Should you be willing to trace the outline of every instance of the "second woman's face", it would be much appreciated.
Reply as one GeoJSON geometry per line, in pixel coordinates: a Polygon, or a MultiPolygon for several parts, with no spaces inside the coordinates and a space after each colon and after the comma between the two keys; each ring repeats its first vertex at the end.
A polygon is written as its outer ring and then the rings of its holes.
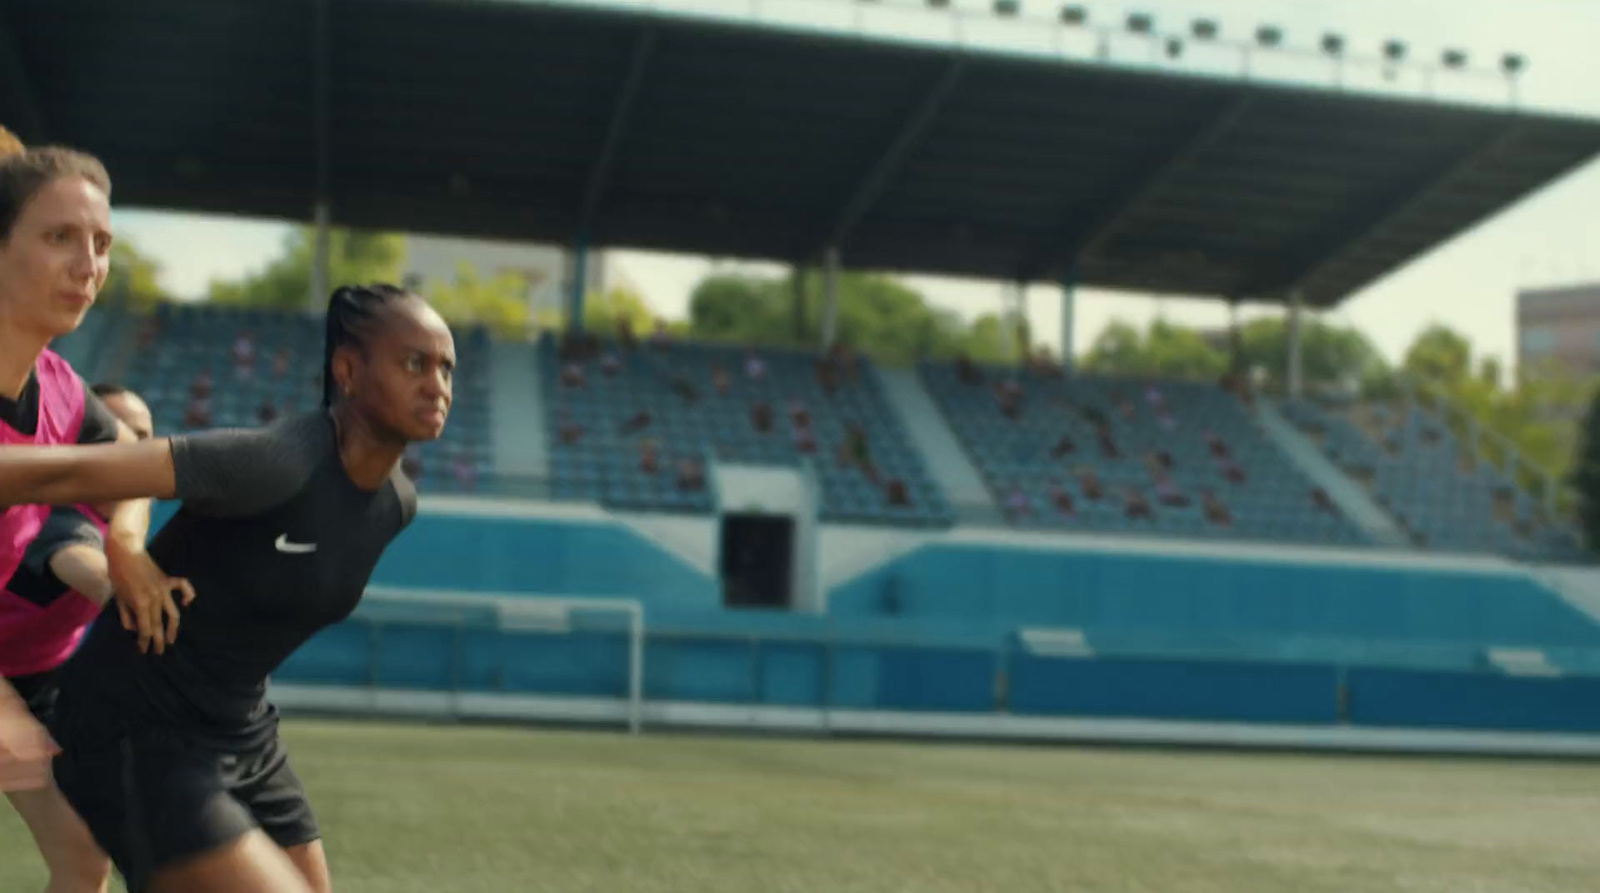
{"type": "Polygon", "coordinates": [[[109,273],[111,241],[109,198],[98,186],[78,177],[61,177],[43,186],[24,206],[9,236],[0,245],[0,300],[10,303],[11,319],[48,339],[75,331],[94,302],[109,273]]]}

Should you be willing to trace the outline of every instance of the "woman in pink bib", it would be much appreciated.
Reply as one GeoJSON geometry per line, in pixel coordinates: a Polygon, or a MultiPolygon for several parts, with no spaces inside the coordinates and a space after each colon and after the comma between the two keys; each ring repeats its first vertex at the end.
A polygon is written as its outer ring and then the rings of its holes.
{"type": "MultiPolygon", "coordinates": [[[[76,330],[106,279],[110,261],[109,178],[101,163],[82,153],[52,148],[29,150],[0,128],[0,444],[68,444],[133,439],[63,359],[45,348],[51,340],[76,330]]],[[[0,512],[0,598],[0,754],[0,787],[31,829],[51,872],[50,891],[104,891],[109,871],[106,859],[51,780],[49,757],[54,748],[43,725],[54,690],[53,673],[65,660],[93,614],[69,610],[65,624],[46,607],[8,590],[26,552],[52,512],[50,506],[17,505],[0,512]]],[[[149,519],[149,501],[137,500],[110,506],[104,553],[125,626],[138,627],[142,644],[161,650],[176,633],[177,608],[171,592],[188,584],[164,575],[144,552],[149,519]]]]}

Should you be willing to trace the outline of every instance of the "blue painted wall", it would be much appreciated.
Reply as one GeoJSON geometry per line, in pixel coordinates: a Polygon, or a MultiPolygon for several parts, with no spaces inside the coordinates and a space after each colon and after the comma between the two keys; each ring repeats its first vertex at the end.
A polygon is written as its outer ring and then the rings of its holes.
{"type": "Polygon", "coordinates": [[[1084,628],[1089,634],[1134,641],[1143,635],[1160,648],[1162,631],[1182,634],[1173,639],[1270,642],[1299,637],[1357,642],[1387,641],[1585,647],[1600,647],[1600,626],[1525,576],[1422,568],[1276,563],[1238,559],[1077,552],[939,544],[927,546],[833,590],[829,610],[840,616],[897,616],[910,619],[959,618],[1001,629],[1018,625],[1054,625],[1084,628]]]}

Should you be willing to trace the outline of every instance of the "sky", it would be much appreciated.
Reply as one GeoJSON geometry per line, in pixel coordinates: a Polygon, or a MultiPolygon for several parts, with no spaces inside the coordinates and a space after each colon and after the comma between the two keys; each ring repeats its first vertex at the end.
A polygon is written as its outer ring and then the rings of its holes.
{"type": "MultiPolygon", "coordinates": [[[[1226,35],[1247,35],[1262,23],[1281,26],[1288,44],[1310,47],[1325,30],[1343,33],[1352,53],[1371,53],[1389,37],[1406,41],[1414,58],[1436,59],[1445,46],[1466,49],[1476,61],[1491,62],[1510,50],[1526,55],[1530,63],[1518,86],[1523,106],[1600,117],[1600,65],[1594,58],[1600,39],[1600,0],[1149,0],[1130,2],[1083,2],[1093,22],[1120,22],[1133,10],[1153,14],[1158,28],[1177,29],[1195,17],[1213,17],[1226,35]]],[[[1600,281],[1600,163],[1592,163],[1355,295],[1323,318],[1363,329],[1386,357],[1397,361],[1416,334],[1434,322],[1445,322],[1467,335],[1482,353],[1514,364],[1514,294],[1520,288],[1600,281]]],[[[260,267],[278,254],[289,223],[118,208],[117,232],[161,263],[163,285],[181,298],[200,297],[211,279],[235,277],[260,267]]],[[[1108,322],[1121,319],[1142,327],[1158,315],[1182,324],[1219,327],[1227,322],[1226,308],[1218,301],[1079,289],[1072,345],[1081,354],[1108,322]]],[[[618,250],[612,261],[661,316],[683,318],[693,286],[713,267],[733,265],[761,272],[779,267],[618,250]]],[[[714,12],[755,9],[788,22],[822,27],[854,21],[858,9],[844,0],[654,0],[659,5],[714,12]]],[[[1022,52],[1047,50],[1054,32],[1035,23],[996,23],[978,0],[955,0],[967,39],[1022,52]]],[[[997,282],[906,276],[932,303],[970,317],[1000,309],[1002,286],[997,282]]],[[[1037,339],[1059,350],[1061,309],[1060,289],[1042,285],[1027,289],[1027,312],[1037,339]]],[[[1256,76],[1310,83],[1329,82],[1328,65],[1320,60],[1256,55],[1256,76]]],[[[942,40],[953,26],[939,13],[917,9],[896,13],[860,6],[880,19],[866,21],[869,27],[917,28],[916,34],[942,40]]],[[[1474,101],[1503,102],[1508,91],[1497,79],[1438,80],[1440,94],[1474,101]]],[[[1389,86],[1352,74],[1352,88],[1416,90],[1414,82],[1389,86]]],[[[1199,71],[1220,61],[1192,54],[1177,66],[1199,71]]],[[[1024,0],[1024,12],[1045,13],[1056,5],[1024,0]]],[[[1118,46],[1119,58],[1144,59],[1144,51],[1118,46]]],[[[1243,318],[1282,311],[1246,305],[1243,318]]]]}

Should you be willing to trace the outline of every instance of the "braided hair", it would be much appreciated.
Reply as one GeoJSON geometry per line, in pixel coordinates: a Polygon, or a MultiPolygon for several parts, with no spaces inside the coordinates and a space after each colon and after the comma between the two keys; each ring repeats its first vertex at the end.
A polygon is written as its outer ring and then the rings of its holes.
{"type": "Polygon", "coordinates": [[[379,283],[365,286],[340,286],[331,296],[325,319],[325,350],[323,370],[323,408],[332,408],[338,387],[333,372],[333,358],[338,348],[348,345],[362,348],[366,337],[376,326],[378,314],[382,307],[403,299],[416,297],[410,292],[392,284],[379,283]]]}

